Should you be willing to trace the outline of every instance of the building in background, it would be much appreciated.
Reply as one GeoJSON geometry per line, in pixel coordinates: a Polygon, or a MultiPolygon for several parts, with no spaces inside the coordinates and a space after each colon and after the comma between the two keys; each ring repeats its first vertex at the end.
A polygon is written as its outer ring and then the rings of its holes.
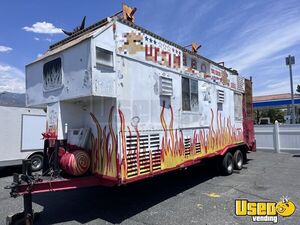
{"type": "MultiPolygon", "coordinates": [[[[285,93],[283,94],[270,95],[260,96],[253,96],[253,103],[255,118],[255,122],[258,124],[265,124],[274,123],[275,119],[282,123],[291,123],[291,93],[285,93]]],[[[295,113],[296,119],[296,123],[300,123],[300,94],[294,94],[295,113]]]]}

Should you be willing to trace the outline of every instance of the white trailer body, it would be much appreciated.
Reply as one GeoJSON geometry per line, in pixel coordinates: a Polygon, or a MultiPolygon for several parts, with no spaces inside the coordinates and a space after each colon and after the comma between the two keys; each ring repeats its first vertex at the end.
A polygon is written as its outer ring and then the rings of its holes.
{"type": "Polygon", "coordinates": [[[46,132],[45,131],[46,125],[46,115],[45,111],[41,109],[20,107],[14,107],[0,106],[0,167],[16,165],[21,165],[23,159],[26,159],[36,153],[41,154],[43,147],[42,133],[46,132]]]}
{"type": "Polygon", "coordinates": [[[117,17],[103,19],[78,35],[72,36],[54,45],[41,57],[26,67],[26,97],[28,106],[47,106],[47,132],[58,139],[68,139],[68,131],[75,129],[88,128],[93,132],[85,148],[91,151],[92,159],[92,173],[98,175],[123,182],[193,164],[204,158],[219,154],[229,148],[239,144],[252,145],[253,140],[246,140],[244,135],[246,116],[242,109],[245,104],[245,79],[236,72],[160,37],[144,29],[117,17]]]}

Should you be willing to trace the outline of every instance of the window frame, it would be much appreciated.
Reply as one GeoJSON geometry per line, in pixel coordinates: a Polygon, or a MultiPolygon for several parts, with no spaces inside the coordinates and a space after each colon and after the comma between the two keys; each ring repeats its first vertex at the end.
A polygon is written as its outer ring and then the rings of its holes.
{"type": "Polygon", "coordinates": [[[234,117],[235,121],[242,121],[243,119],[243,95],[240,93],[234,92],[234,117]],[[237,102],[236,96],[240,97],[239,102],[237,102]],[[238,104],[237,103],[240,103],[240,105],[238,108],[238,104]]]}
{"type": "Polygon", "coordinates": [[[182,76],[181,79],[181,107],[183,112],[195,113],[199,112],[199,84],[197,79],[195,79],[188,77],[182,76]],[[183,80],[187,80],[188,82],[188,87],[189,103],[189,107],[187,108],[184,107],[184,95],[183,80]],[[197,104],[198,106],[193,108],[192,105],[192,94],[196,94],[197,96],[197,104]],[[197,92],[192,92],[192,82],[196,82],[197,92]]]}
{"type": "Polygon", "coordinates": [[[95,49],[94,47],[95,53],[95,67],[98,68],[105,67],[103,68],[108,68],[113,70],[114,68],[114,52],[109,50],[96,45],[95,44],[95,49]],[[111,58],[110,64],[107,64],[100,61],[97,56],[98,48],[101,52],[102,50],[105,54],[105,52],[110,54],[111,58]]]}
{"type": "Polygon", "coordinates": [[[63,59],[62,55],[59,55],[53,58],[51,58],[44,63],[43,66],[43,92],[49,92],[54,91],[60,89],[64,86],[63,83],[64,83],[63,81],[64,77],[63,64],[63,59]],[[60,84],[58,86],[51,88],[46,88],[45,81],[45,65],[46,65],[50,63],[55,61],[56,60],[60,60],[60,84]]]}

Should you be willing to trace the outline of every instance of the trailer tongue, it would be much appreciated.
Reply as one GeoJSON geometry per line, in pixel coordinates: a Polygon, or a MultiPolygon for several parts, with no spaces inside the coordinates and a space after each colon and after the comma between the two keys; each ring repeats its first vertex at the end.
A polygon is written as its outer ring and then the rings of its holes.
{"type": "Polygon", "coordinates": [[[24,212],[8,218],[6,224],[13,224],[20,219],[27,224],[32,224],[34,219],[32,207],[32,194],[81,188],[81,187],[121,185],[197,164],[209,158],[217,159],[216,169],[220,169],[224,175],[230,175],[233,171],[242,169],[248,151],[255,151],[252,115],[252,82],[240,76],[237,71],[225,67],[223,63],[217,63],[196,53],[201,46],[193,42],[190,50],[167,40],[133,23],[136,9],[123,4],[123,14],[118,13],[86,28],[82,26],[69,33],[69,37],[51,46],[45,54],[32,63],[26,66],[26,92],[28,105],[47,107],[47,121],[44,135],[44,159],[42,175],[32,174],[28,161],[24,160],[22,174],[15,174],[10,188],[12,197],[23,195],[24,203],[24,212]]]}

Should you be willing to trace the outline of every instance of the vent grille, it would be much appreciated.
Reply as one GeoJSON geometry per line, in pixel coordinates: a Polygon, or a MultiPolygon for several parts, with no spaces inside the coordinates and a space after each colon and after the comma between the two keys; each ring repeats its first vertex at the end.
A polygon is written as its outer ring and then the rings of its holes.
{"type": "Polygon", "coordinates": [[[201,146],[199,142],[195,143],[195,150],[196,154],[200,153],[201,151],[201,146]]]}
{"type": "Polygon", "coordinates": [[[152,159],[152,169],[153,171],[157,171],[161,169],[161,151],[159,147],[160,147],[160,141],[159,134],[151,134],[150,137],[150,148],[152,155],[151,153],[152,159]]]}
{"type": "Polygon", "coordinates": [[[184,138],[184,142],[185,152],[185,156],[188,157],[191,153],[191,138],[184,138]]]}
{"type": "Polygon", "coordinates": [[[170,78],[162,77],[161,75],[160,80],[160,95],[167,96],[172,96],[173,94],[173,88],[172,79],[170,78]]]}
{"type": "Polygon", "coordinates": [[[126,136],[126,153],[127,169],[127,173],[128,177],[134,176],[137,175],[138,168],[137,167],[137,137],[136,135],[126,136]]]}
{"type": "Polygon", "coordinates": [[[217,98],[218,103],[224,103],[225,97],[224,91],[222,90],[217,90],[218,95],[217,98]]]}
{"type": "Polygon", "coordinates": [[[140,135],[139,138],[139,155],[138,159],[139,163],[139,170],[140,174],[150,173],[150,159],[149,144],[149,140],[148,135],[140,135]]]}
{"type": "Polygon", "coordinates": [[[152,171],[157,171],[161,169],[161,156],[160,143],[160,139],[159,134],[143,134],[138,136],[136,135],[126,135],[126,148],[127,174],[128,178],[141,174],[146,174],[152,171]]]}

